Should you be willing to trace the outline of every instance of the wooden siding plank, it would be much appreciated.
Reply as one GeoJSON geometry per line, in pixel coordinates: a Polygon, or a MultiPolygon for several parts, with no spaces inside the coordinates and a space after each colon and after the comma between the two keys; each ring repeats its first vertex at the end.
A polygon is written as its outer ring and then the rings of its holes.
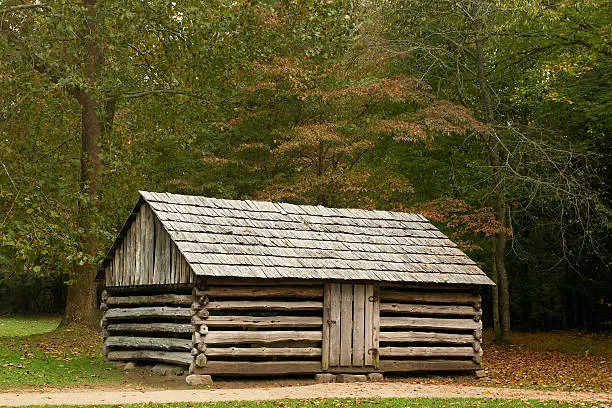
{"type": "Polygon", "coordinates": [[[156,238],[155,251],[154,272],[152,284],[158,284],[162,283],[162,278],[165,273],[167,273],[167,266],[168,254],[164,251],[166,250],[165,241],[166,232],[164,231],[160,221],[157,218],[155,221],[155,232],[156,238]]]}
{"type": "Polygon", "coordinates": [[[371,367],[374,363],[372,350],[373,348],[373,342],[374,336],[373,337],[374,314],[373,316],[374,308],[374,285],[365,285],[364,314],[364,364],[371,367]]]}
{"type": "Polygon", "coordinates": [[[374,368],[379,368],[379,347],[380,325],[380,291],[378,285],[374,285],[373,305],[373,309],[372,314],[373,318],[372,333],[372,356],[373,354],[372,361],[374,368]]]}
{"type": "Polygon", "coordinates": [[[330,306],[330,339],[329,348],[330,352],[329,365],[331,367],[340,366],[340,360],[341,322],[341,306],[342,302],[341,285],[333,283],[335,284],[329,284],[330,288],[330,299],[331,297],[330,306]]]}
{"type": "Polygon", "coordinates": [[[130,284],[128,277],[132,271],[131,262],[132,258],[131,257],[131,228],[127,230],[125,240],[126,245],[124,257],[123,258],[125,262],[125,266],[122,277],[120,279],[119,286],[129,286],[130,284]]]}
{"type": "Polygon", "coordinates": [[[364,319],[365,309],[365,285],[354,285],[353,304],[353,331],[352,335],[353,339],[352,356],[352,366],[364,366],[365,328],[365,323],[364,319]]]}
{"type": "Polygon", "coordinates": [[[330,339],[330,330],[331,322],[330,318],[331,306],[331,285],[328,284],[324,285],[323,306],[322,333],[322,369],[325,370],[329,368],[330,339]]]}
{"type": "Polygon", "coordinates": [[[342,295],[341,300],[341,316],[340,361],[340,366],[350,366],[352,360],[351,356],[352,350],[353,312],[353,284],[341,284],[341,291],[342,295]]]}
{"type": "Polygon", "coordinates": [[[137,262],[139,263],[138,270],[138,284],[141,285],[148,284],[146,277],[146,267],[145,263],[146,253],[145,254],[146,226],[145,217],[142,211],[143,209],[141,206],[141,210],[138,215],[138,253],[137,262]]]}
{"type": "Polygon", "coordinates": [[[151,285],[153,277],[154,257],[155,250],[154,245],[155,241],[154,234],[154,219],[155,221],[154,215],[149,205],[143,205],[146,209],[146,243],[145,247],[146,267],[146,282],[151,285]]]}
{"type": "MultiPolygon", "coordinates": [[[[126,241],[125,239],[124,239],[121,246],[121,250],[120,267],[119,276],[121,277],[125,276],[126,272],[126,251],[127,246],[126,241]]],[[[117,285],[120,285],[119,280],[123,281],[120,277],[117,281],[117,285]]]]}
{"type": "Polygon", "coordinates": [[[135,219],[131,226],[133,241],[133,245],[134,251],[133,255],[134,267],[133,272],[131,278],[131,285],[140,285],[140,274],[141,262],[140,258],[141,254],[140,241],[140,217],[138,213],[135,219]]]}
{"type": "Polygon", "coordinates": [[[175,251],[176,249],[175,245],[171,240],[169,247],[169,252],[170,256],[169,261],[168,278],[167,283],[176,283],[176,255],[175,251]]]}

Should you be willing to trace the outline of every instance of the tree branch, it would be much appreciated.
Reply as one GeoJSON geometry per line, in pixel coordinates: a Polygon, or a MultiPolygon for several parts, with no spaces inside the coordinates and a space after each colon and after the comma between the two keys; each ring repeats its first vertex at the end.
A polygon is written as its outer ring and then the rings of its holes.
{"type": "Polygon", "coordinates": [[[46,4],[36,4],[32,3],[34,4],[24,4],[13,6],[8,7],[0,8],[0,14],[10,13],[16,11],[27,9],[39,8],[43,9],[47,9],[50,7],[46,4]]]}
{"type": "Polygon", "coordinates": [[[208,100],[204,96],[193,93],[186,90],[164,89],[156,89],[154,90],[150,90],[125,94],[117,97],[123,99],[131,99],[143,97],[151,95],[160,94],[182,95],[197,99],[204,100],[208,100]]]}

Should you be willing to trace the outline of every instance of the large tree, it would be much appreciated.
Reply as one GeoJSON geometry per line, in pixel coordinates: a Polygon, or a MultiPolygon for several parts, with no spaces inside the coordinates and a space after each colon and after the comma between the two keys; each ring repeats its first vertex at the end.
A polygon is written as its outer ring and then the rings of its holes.
{"type": "MultiPolygon", "coordinates": [[[[117,181],[108,169],[125,172],[117,163],[117,156],[125,156],[125,147],[139,136],[129,134],[132,111],[149,116],[138,124],[156,122],[154,126],[141,130],[141,135],[163,128],[175,118],[162,117],[162,110],[151,109],[150,99],[191,98],[200,112],[208,111],[221,84],[213,88],[216,77],[232,66],[219,51],[221,41],[226,52],[240,51],[240,45],[234,49],[237,20],[234,15],[243,5],[223,6],[214,2],[203,9],[201,3],[131,2],[108,3],[96,0],[84,0],[80,3],[4,2],[0,7],[0,46],[4,57],[0,63],[0,74],[3,84],[3,114],[6,123],[3,129],[3,175],[9,188],[0,193],[7,212],[3,220],[2,243],[23,262],[21,267],[69,272],[69,289],[66,310],[66,322],[92,324],[96,319],[95,265],[107,240],[109,213],[102,209],[104,196],[122,196],[126,191],[115,185],[105,185],[104,180],[117,181]],[[206,97],[208,104],[197,103],[206,97]],[[49,167],[39,168],[40,161],[49,167]]],[[[164,105],[162,101],[153,106],[158,109],[164,105]]]]}
{"type": "MultiPolygon", "coordinates": [[[[380,3],[378,16],[365,32],[364,49],[395,59],[398,67],[414,75],[420,73],[442,94],[472,109],[488,127],[475,140],[481,141],[480,157],[473,164],[489,171],[480,175],[490,181],[480,194],[494,209],[498,230],[492,240],[491,274],[498,284],[493,293],[497,339],[505,344],[511,342],[509,280],[506,266],[508,255],[506,240],[524,214],[544,213],[558,228],[558,246],[567,249],[568,230],[581,231],[583,238],[591,241],[601,254],[605,252],[588,231],[591,226],[606,227],[608,214],[597,171],[593,166],[594,156],[578,135],[570,133],[526,106],[519,95],[544,97],[566,106],[573,103],[572,99],[563,100],[562,92],[551,92],[550,86],[566,71],[585,81],[590,69],[601,67],[609,57],[610,44],[605,34],[605,18],[600,17],[603,3],[562,2],[558,4],[540,3],[505,3],[476,0],[428,2],[410,0],[380,3]]],[[[563,262],[574,263],[569,257],[563,256],[563,262]]],[[[514,253],[521,242],[513,242],[514,253]]]]}

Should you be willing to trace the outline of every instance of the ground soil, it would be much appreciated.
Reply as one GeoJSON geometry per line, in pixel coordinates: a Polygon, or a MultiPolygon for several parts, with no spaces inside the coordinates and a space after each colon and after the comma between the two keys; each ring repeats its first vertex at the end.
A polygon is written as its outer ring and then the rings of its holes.
{"type": "Polygon", "coordinates": [[[183,377],[158,377],[159,381],[157,388],[151,384],[143,387],[135,383],[125,383],[120,386],[105,384],[81,388],[29,391],[0,392],[1,405],[11,406],[28,405],[50,405],[69,404],[73,405],[94,404],[121,404],[155,402],[159,403],[176,402],[207,402],[222,401],[330,398],[362,398],[385,397],[422,398],[451,398],[455,397],[472,398],[532,399],[566,401],[579,401],[612,403],[612,394],[606,393],[555,391],[486,387],[470,385],[460,382],[452,385],[420,384],[399,379],[390,380],[380,383],[316,384],[312,378],[293,379],[252,380],[248,381],[222,380],[216,381],[212,387],[192,388],[186,385],[183,377]]]}

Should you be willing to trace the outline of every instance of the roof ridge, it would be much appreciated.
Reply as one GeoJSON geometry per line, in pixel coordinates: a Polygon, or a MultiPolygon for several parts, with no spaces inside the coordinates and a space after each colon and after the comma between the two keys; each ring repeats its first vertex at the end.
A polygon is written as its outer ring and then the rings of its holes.
{"type": "MultiPolygon", "coordinates": [[[[166,197],[181,197],[189,202],[181,203],[185,205],[206,206],[225,208],[218,205],[230,202],[236,204],[240,203],[249,207],[252,211],[263,212],[273,212],[285,214],[301,214],[317,216],[339,216],[345,218],[354,218],[359,214],[376,214],[384,217],[379,219],[419,222],[418,221],[430,222],[427,218],[419,213],[415,213],[399,211],[377,210],[364,209],[341,207],[329,207],[321,205],[305,204],[296,204],[284,202],[277,202],[260,200],[244,199],[228,199],[212,197],[164,192],[164,193],[139,190],[139,194],[147,201],[166,202],[160,197],[156,195],[166,195],[166,197]],[[405,216],[417,216],[420,219],[406,219],[405,216]],[[197,201],[207,200],[209,205],[203,205],[197,201]],[[303,212],[296,212],[295,209],[301,209],[303,212]],[[404,216],[398,219],[399,214],[404,216]]],[[[358,218],[371,218],[363,216],[358,218]]]]}

